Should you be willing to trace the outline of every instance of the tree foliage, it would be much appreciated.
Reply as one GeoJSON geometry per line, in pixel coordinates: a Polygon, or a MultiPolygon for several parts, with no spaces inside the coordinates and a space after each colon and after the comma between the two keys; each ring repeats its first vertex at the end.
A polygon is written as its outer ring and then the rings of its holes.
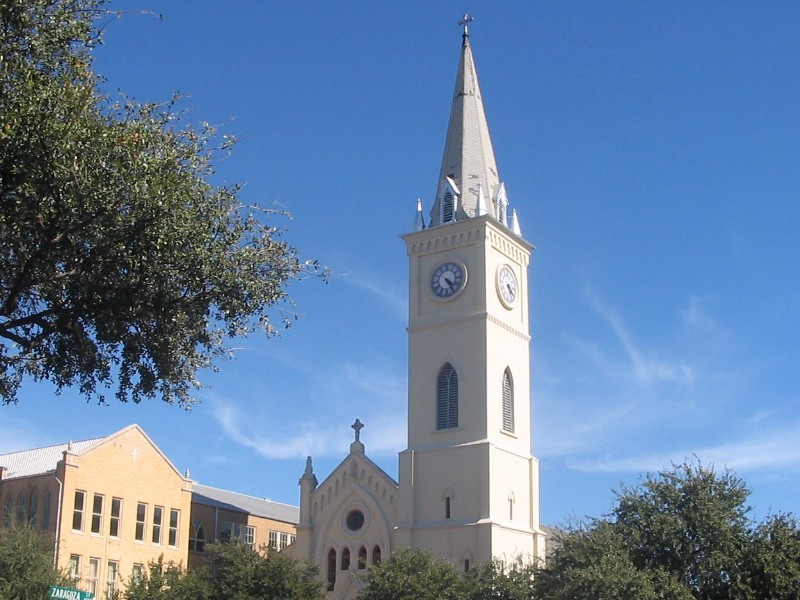
{"type": "Polygon", "coordinates": [[[314,565],[298,561],[283,554],[262,548],[260,552],[242,542],[233,542],[209,546],[212,558],[210,570],[206,571],[212,592],[212,598],[225,598],[231,600],[281,599],[304,600],[317,600],[323,597],[321,581],[318,568],[314,565]]]}
{"type": "Polygon", "coordinates": [[[437,559],[428,552],[416,549],[403,549],[393,553],[389,560],[373,565],[369,570],[365,587],[358,594],[358,600],[459,600],[460,594],[461,580],[452,563],[437,559]]]}
{"type": "Polygon", "coordinates": [[[215,157],[231,143],[208,126],[181,127],[174,101],[161,105],[111,100],[99,91],[99,78],[92,70],[92,49],[101,41],[97,17],[107,15],[103,0],[5,0],[0,6],[0,324],[0,397],[6,403],[15,401],[23,377],[51,381],[60,389],[76,385],[85,397],[105,401],[105,390],[113,386],[120,401],[158,397],[188,405],[198,372],[226,354],[225,339],[258,331],[274,333],[272,309],[286,301],[285,283],[305,272],[317,272],[316,263],[301,263],[295,250],[280,239],[280,231],[267,224],[268,212],[241,204],[239,188],[212,185],[215,157]]]}
{"type": "Polygon", "coordinates": [[[550,540],[551,551],[546,567],[536,572],[535,585],[538,596],[549,600],[630,599],[653,600],[743,600],[800,598],[800,533],[796,519],[788,515],[775,516],[756,526],[748,517],[749,508],[746,504],[749,492],[744,482],[729,471],[719,472],[699,464],[684,463],[657,474],[648,475],[636,488],[623,487],[618,493],[616,505],[608,517],[570,528],[550,540]]]}
{"type": "Polygon", "coordinates": [[[46,598],[49,588],[54,585],[63,585],[68,582],[53,566],[53,541],[51,537],[30,527],[12,526],[10,527],[0,527],[0,597],[4,600],[39,600],[46,598]]]}
{"type": "Polygon", "coordinates": [[[316,567],[295,560],[279,553],[256,550],[244,543],[233,542],[206,546],[212,560],[209,566],[186,571],[181,566],[163,562],[163,558],[149,564],[141,579],[131,581],[122,596],[123,600],[215,600],[222,598],[229,600],[322,600],[322,585],[316,567]]]}
{"type": "Polygon", "coordinates": [[[467,600],[534,600],[533,578],[536,566],[531,563],[518,560],[509,565],[504,565],[500,560],[494,560],[488,563],[474,567],[463,575],[462,590],[462,599],[467,600]]]}
{"type": "Polygon", "coordinates": [[[451,562],[435,558],[431,553],[418,549],[405,549],[394,552],[390,560],[371,566],[367,578],[366,585],[357,596],[358,600],[528,600],[534,599],[532,578],[535,568],[530,564],[519,561],[507,565],[494,561],[473,568],[466,573],[459,572],[451,562]]]}

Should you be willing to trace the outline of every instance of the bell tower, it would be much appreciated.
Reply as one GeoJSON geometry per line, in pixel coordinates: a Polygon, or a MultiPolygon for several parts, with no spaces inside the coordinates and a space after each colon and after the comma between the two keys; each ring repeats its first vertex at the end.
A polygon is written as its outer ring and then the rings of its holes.
{"type": "Polygon", "coordinates": [[[495,558],[531,560],[544,557],[544,537],[539,524],[539,462],[531,455],[530,412],[530,345],[528,266],[533,246],[523,238],[515,210],[511,212],[504,183],[499,178],[467,28],[470,18],[465,15],[460,58],[442,164],[427,228],[420,201],[413,231],[403,237],[409,259],[409,319],[408,448],[400,453],[398,519],[396,538],[398,547],[423,547],[466,568],[495,558]]]}

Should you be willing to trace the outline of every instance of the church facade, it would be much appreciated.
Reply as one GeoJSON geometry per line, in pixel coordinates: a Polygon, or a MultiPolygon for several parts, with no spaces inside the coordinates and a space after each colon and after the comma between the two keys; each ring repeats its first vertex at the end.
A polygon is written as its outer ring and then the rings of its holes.
{"type": "Polygon", "coordinates": [[[363,571],[400,548],[424,548],[464,569],[493,559],[530,561],[544,558],[545,537],[539,522],[539,463],[531,454],[530,407],[530,343],[528,265],[533,246],[523,238],[516,214],[510,207],[504,183],[499,178],[468,33],[465,25],[450,119],[435,199],[426,225],[420,201],[413,231],[403,237],[409,259],[409,302],[408,447],[399,454],[399,482],[394,480],[367,456],[360,435],[362,424],[357,420],[349,455],[319,484],[309,456],[301,481],[300,519],[292,555],[319,563],[331,598],[354,598],[363,580],[363,571]]]}

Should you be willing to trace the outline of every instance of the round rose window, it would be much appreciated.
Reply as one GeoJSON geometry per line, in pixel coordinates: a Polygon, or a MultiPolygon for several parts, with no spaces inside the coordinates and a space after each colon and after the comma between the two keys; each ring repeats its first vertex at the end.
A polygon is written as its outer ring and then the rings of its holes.
{"type": "Polygon", "coordinates": [[[352,531],[356,531],[360,530],[363,526],[365,522],[365,518],[364,514],[361,510],[357,509],[352,509],[347,515],[346,520],[346,524],[348,528],[352,531]]]}

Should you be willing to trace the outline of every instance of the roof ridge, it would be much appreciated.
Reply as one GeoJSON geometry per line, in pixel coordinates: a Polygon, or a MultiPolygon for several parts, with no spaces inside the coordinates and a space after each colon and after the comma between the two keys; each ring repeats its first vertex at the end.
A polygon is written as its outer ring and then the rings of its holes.
{"type": "Polygon", "coordinates": [[[40,446],[13,451],[0,454],[0,457],[26,452],[56,448],[62,446],[67,446],[71,444],[82,444],[99,441],[104,439],[108,436],[103,436],[95,438],[90,438],[83,440],[71,440],[66,442],[62,442],[54,444],[49,444],[44,446],[40,446]]]}
{"type": "Polygon", "coordinates": [[[227,493],[238,495],[260,501],[270,502],[296,508],[296,505],[290,504],[285,502],[277,501],[272,499],[236,491],[200,483],[201,482],[195,482],[192,486],[200,486],[227,493]]]}

